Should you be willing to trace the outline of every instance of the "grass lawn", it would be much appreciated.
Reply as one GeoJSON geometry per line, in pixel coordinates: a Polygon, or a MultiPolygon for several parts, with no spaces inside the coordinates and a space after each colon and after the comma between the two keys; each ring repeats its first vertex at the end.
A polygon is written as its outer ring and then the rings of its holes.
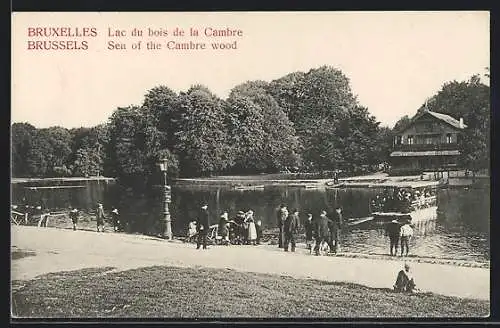
{"type": "Polygon", "coordinates": [[[70,317],[99,318],[103,317],[134,318],[165,317],[169,318],[230,317],[274,318],[279,317],[325,318],[372,317],[483,317],[489,315],[489,302],[426,294],[407,295],[394,293],[387,289],[376,289],[348,283],[335,283],[259,274],[245,273],[219,269],[160,267],[156,266],[120,272],[104,273],[112,268],[89,269],[48,274],[28,282],[22,282],[23,287],[13,291],[12,298],[13,315],[19,317],[70,317]]]}

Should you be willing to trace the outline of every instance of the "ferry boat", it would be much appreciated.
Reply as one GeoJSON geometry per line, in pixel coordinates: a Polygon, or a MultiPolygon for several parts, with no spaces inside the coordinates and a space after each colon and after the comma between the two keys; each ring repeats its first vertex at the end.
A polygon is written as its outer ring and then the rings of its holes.
{"type": "MultiPolygon", "coordinates": [[[[374,222],[383,224],[395,220],[401,223],[408,222],[412,223],[428,221],[437,219],[437,199],[436,195],[425,195],[424,190],[430,186],[420,186],[418,187],[411,187],[411,192],[413,199],[406,210],[401,210],[399,204],[393,208],[386,209],[382,211],[376,211],[371,213],[374,222]],[[418,191],[419,197],[414,196],[418,191]]],[[[409,190],[408,186],[403,189],[409,190]]]]}

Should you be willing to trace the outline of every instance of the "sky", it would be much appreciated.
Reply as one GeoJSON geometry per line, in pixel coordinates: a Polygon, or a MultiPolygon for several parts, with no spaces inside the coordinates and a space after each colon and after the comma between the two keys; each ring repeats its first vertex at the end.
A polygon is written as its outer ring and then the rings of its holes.
{"type": "Polygon", "coordinates": [[[464,81],[474,74],[485,74],[490,61],[489,12],[444,12],[289,12],[149,13],[42,13],[18,12],[12,14],[12,99],[11,122],[27,122],[39,128],[52,126],[75,127],[89,127],[105,122],[117,107],[141,104],[147,91],[156,86],[165,85],[177,92],[186,91],[192,84],[204,84],[220,97],[225,98],[233,87],[249,80],[273,80],[295,71],[306,71],[326,65],[340,69],[350,80],[351,88],[361,105],[366,106],[382,125],[392,127],[399,118],[405,115],[412,116],[425,100],[439,91],[445,82],[455,80],[464,81]],[[53,36],[32,36],[29,29],[41,27],[70,28],[74,34],[76,28],[96,28],[97,37],[53,36]],[[27,50],[34,41],[87,41],[88,50],[27,50]],[[168,41],[205,43],[207,48],[196,50],[177,50],[165,49],[168,41]],[[241,30],[242,36],[221,37],[207,36],[204,31],[227,29],[241,30]],[[237,49],[212,50],[212,42],[234,44],[235,40],[237,49]],[[148,36],[148,29],[168,31],[169,36],[148,36]],[[108,49],[108,41],[125,44],[125,50],[108,49]],[[149,41],[162,44],[163,49],[145,50],[145,46],[149,41]],[[185,36],[171,35],[176,27],[185,30],[185,36]],[[142,29],[142,37],[130,35],[133,28],[142,29]],[[189,28],[199,30],[198,37],[189,35],[189,28]],[[125,30],[126,36],[116,37],[116,30],[125,30]],[[132,44],[141,41],[141,49],[132,49],[132,44]]]}

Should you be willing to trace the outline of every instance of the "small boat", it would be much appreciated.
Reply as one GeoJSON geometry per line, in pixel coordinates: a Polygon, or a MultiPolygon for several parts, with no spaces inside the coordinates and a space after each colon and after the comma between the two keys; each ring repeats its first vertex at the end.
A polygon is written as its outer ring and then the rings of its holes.
{"type": "Polygon", "coordinates": [[[346,183],[341,183],[335,184],[328,182],[326,185],[327,188],[338,188],[345,187],[346,185],[346,183]]]}
{"type": "Polygon", "coordinates": [[[372,221],[374,218],[373,216],[369,216],[367,217],[355,218],[351,218],[347,220],[347,225],[349,226],[353,226],[358,225],[363,223],[372,221]]]}
{"type": "Polygon", "coordinates": [[[235,188],[233,189],[240,190],[259,190],[264,189],[264,185],[237,185],[233,187],[235,188]]]}
{"type": "Polygon", "coordinates": [[[312,184],[310,185],[306,185],[304,186],[306,190],[307,189],[315,189],[324,188],[324,186],[317,184],[312,184]]]}

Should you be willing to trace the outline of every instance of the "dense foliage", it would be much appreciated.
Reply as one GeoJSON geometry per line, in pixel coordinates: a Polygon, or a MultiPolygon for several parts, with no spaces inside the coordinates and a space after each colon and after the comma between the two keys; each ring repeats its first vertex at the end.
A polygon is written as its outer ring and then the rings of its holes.
{"type": "MultiPolygon", "coordinates": [[[[379,125],[367,108],[360,105],[350,87],[349,80],[340,70],[326,66],[304,72],[294,72],[273,81],[248,81],[234,87],[226,99],[220,99],[205,86],[195,85],[185,92],[176,93],[166,86],[158,86],[146,92],[143,104],[116,109],[106,123],[90,128],[67,129],[60,127],[38,129],[27,123],[13,123],[12,128],[12,176],[17,177],[87,176],[103,175],[117,177],[126,185],[147,185],[157,180],[159,172],[157,161],[166,157],[168,165],[168,175],[190,177],[218,174],[243,174],[286,171],[313,172],[338,169],[353,173],[368,167],[373,167],[387,160],[390,151],[392,130],[379,125]]],[[[482,167],[488,162],[489,140],[489,89],[474,76],[470,81],[446,83],[440,92],[429,100],[429,109],[463,117],[468,126],[463,145],[465,166],[482,167]]],[[[404,116],[395,128],[399,128],[411,120],[404,116]]]]}

